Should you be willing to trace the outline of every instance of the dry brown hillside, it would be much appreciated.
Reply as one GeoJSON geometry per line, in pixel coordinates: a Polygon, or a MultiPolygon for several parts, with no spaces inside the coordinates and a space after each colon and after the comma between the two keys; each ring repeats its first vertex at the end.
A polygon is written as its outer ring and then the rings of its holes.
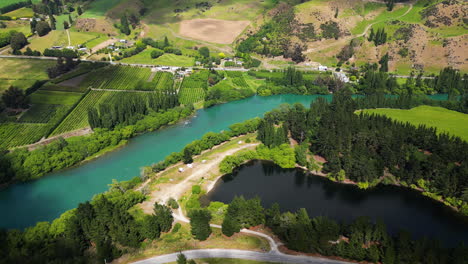
{"type": "Polygon", "coordinates": [[[389,64],[390,70],[403,74],[407,74],[413,70],[424,70],[428,72],[436,72],[448,65],[468,72],[468,18],[468,3],[462,0],[428,1],[413,1],[401,4],[397,4],[392,12],[388,12],[384,4],[377,1],[339,0],[322,0],[301,4],[296,7],[296,17],[302,23],[314,23],[317,33],[321,34],[320,25],[328,21],[333,21],[337,23],[340,29],[341,35],[339,39],[321,39],[307,43],[307,56],[310,61],[330,65],[335,65],[339,62],[336,57],[350,42],[354,37],[359,39],[354,42],[353,55],[348,62],[358,64],[378,62],[382,56],[388,52],[390,57],[389,64]],[[386,44],[377,46],[367,40],[370,28],[385,28],[388,36],[386,44]],[[361,35],[365,32],[365,38],[361,35]]]}

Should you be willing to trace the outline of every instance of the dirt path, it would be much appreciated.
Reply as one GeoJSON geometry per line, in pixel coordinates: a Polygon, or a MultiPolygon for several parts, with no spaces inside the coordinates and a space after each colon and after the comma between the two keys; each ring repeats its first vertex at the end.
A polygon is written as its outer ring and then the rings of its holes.
{"type": "Polygon", "coordinates": [[[68,29],[65,31],[67,32],[68,40],[68,46],[71,46],[71,39],[70,34],[68,29]]]}
{"type": "Polygon", "coordinates": [[[91,53],[93,53],[98,51],[109,46],[110,45],[118,41],[116,40],[118,39],[111,39],[107,40],[97,45],[91,49],[91,53]]]}
{"type": "MultiPolygon", "coordinates": [[[[252,148],[258,145],[258,143],[252,143],[250,144],[243,144],[227,151],[221,153],[217,153],[213,158],[205,163],[193,163],[193,168],[189,168],[184,172],[188,172],[191,174],[180,182],[172,185],[166,186],[160,190],[153,191],[150,195],[150,199],[142,203],[140,206],[146,214],[151,214],[153,211],[153,207],[155,202],[160,202],[165,203],[169,198],[173,198],[177,200],[193,185],[192,182],[197,181],[209,174],[209,172],[217,168],[219,164],[225,157],[233,154],[243,149],[252,148]]],[[[185,165],[184,168],[188,168],[185,165]]]]}
{"type": "Polygon", "coordinates": [[[361,37],[366,35],[373,25],[389,20],[395,20],[407,15],[413,8],[413,2],[409,2],[409,9],[403,14],[397,17],[390,18],[377,21],[374,22],[368,25],[361,34],[347,36],[347,37],[337,40],[334,42],[328,45],[324,45],[313,48],[309,48],[304,52],[305,54],[314,52],[330,48],[339,45],[345,45],[350,41],[355,38],[361,37]]]}

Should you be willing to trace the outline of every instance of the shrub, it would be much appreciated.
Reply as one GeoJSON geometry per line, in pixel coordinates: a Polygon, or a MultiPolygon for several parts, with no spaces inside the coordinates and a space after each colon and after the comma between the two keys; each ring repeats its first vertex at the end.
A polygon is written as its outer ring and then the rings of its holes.
{"type": "Polygon", "coordinates": [[[163,55],[164,53],[164,51],[159,49],[154,49],[151,53],[151,58],[155,59],[163,55]]]}
{"type": "Polygon", "coordinates": [[[193,186],[192,187],[192,194],[200,194],[201,192],[201,187],[199,185],[195,185],[193,186]]]}
{"type": "Polygon", "coordinates": [[[178,209],[179,207],[178,203],[177,202],[174,198],[170,198],[168,201],[168,205],[173,209],[178,209]]]}

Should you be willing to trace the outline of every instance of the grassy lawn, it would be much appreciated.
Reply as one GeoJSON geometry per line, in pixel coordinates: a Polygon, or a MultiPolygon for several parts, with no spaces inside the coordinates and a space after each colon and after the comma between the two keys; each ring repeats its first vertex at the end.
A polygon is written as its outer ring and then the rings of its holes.
{"type": "Polygon", "coordinates": [[[88,9],[82,14],[81,18],[104,18],[107,11],[111,9],[115,6],[121,3],[124,0],[94,0],[90,5],[88,9]]]}
{"type": "Polygon", "coordinates": [[[6,28],[0,28],[0,33],[7,32],[14,30],[20,32],[21,32],[26,35],[27,35],[30,33],[31,33],[30,25],[28,21],[14,20],[10,20],[12,21],[1,21],[6,24],[6,28]]]}
{"type": "Polygon", "coordinates": [[[63,31],[53,30],[46,35],[41,37],[37,37],[32,39],[27,47],[29,47],[33,50],[37,50],[41,52],[43,52],[46,48],[50,48],[53,46],[67,46],[68,44],[68,38],[66,32],[67,31],[63,31]]]}
{"type": "Polygon", "coordinates": [[[195,59],[194,58],[181,55],[180,56],[172,54],[165,54],[160,57],[154,60],[154,64],[161,65],[185,67],[193,66],[195,61],[195,59]]]}
{"type": "MultiPolygon", "coordinates": [[[[32,49],[42,52],[47,48],[51,48],[53,46],[68,46],[68,38],[67,34],[65,30],[55,30],[42,37],[33,38],[28,46],[32,49]]],[[[78,32],[70,30],[71,45],[76,45],[83,44],[99,36],[99,33],[78,32]]]]}
{"type": "Polygon", "coordinates": [[[3,15],[7,16],[19,18],[30,18],[34,16],[34,13],[32,9],[30,8],[23,7],[23,8],[18,9],[5,14],[3,15]]]}
{"type": "Polygon", "coordinates": [[[151,53],[154,49],[149,48],[134,56],[123,59],[121,62],[126,63],[140,63],[144,64],[163,65],[171,66],[188,67],[194,65],[195,59],[191,57],[180,55],[168,54],[164,54],[160,57],[156,59],[151,59],[151,53]]]}
{"type": "Polygon", "coordinates": [[[17,86],[19,88],[25,89],[30,87],[36,80],[47,80],[48,78],[46,71],[46,69],[52,66],[57,62],[53,61],[43,60],[16,59],[4,58],[0,58],[0,93],[5,90],[11,85],[17,86]]]}
{"type": "Polygon", "coordinates": [[[363,110],[367,113],[373,113],[385,115],[393,119],[404,122],[408,122],[415,125],[424,125],[437,128],[437,132],[446,132],[452,135],[457,136],[468,142],[468,114],[465,114],[439,107],[423,106],[419,106],[409,110],[393,109],[371,109],[363,110]]]}

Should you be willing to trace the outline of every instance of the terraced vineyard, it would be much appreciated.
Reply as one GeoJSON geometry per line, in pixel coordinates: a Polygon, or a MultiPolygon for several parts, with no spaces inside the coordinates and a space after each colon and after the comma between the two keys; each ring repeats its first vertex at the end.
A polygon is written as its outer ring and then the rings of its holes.
{"type": "Polygon", "coordinates": [[[66,105],[72,105],[76,103],[81,97],[84,94],[80,93],[71,92],[55,91],[43,90],[39,90],[31,95],[31,103],[36,104],[43,104],[66,105]]]}
{"type": "Polygon", "coordinates": [[[51,136],[59,135],[64,133],[82,128],[88,126],[88,110],[97,105],[101,102],[105,100],[110,100],[113,95],[118,92],[100,91],[90,91],[86,96],[75,108],[51,134],[51,136]]]}
{"type": "Polygon", "coordinates": [[[22,115],[18,122],[25,123],[47,123],[54,117],[57,112],[62,112],[66,111],[69,107],[61,105],[47,104],[36,104],[31,107],[27,112],[22,115]]]}
{"type": "Polygon", "coordinates": [[[171,73],[167,72],[157,72],[152,81],[151,82],[156,84],[155,87],[157,89],[165,89],[170,88],[172,87],[174,82],[173,80],[173,76],[171,73]]]}
{"type": "Polygon", "coordinates": [[[208,82],[209,71],[207,70],[201,70],[185,78],[182,84],[182,89],[187,88],[200,88],[207,89],[208,87],[207,80],[208,82]]]}
{"type": "Polygon", "coordinates": [[[205,94],[205,90],[202,88],[183,88],[179,93],[179,99],[180,103],[185,104],[185,105],[198,102],[204,100],[205,94]]]}
{"type": "Polygon", "coordinates": [[[189,104],[198,102],[204,100],[206,92],[208,88],[208,82],[209,70],[200,70],[185,78],[182,83],[179,93],[179,99],[180,103],[185,104],[189,104]]]}
{"type": "Polygon", "coordinates": [[[147,82],[151,74],[150,69],[146,68],[133,67],[115,66],[108,66],[91,72],[87,75],[85,80],[80,84],[81,87],[103,89],[128,90],[135,90],[136,84],[140,81],[147,82]]]}
{"type": "Polygon", "coordinates": [[[10,123],[2,123],[0,126],[0,138],[2,139],[0,142],[0,148],[6,148],[6,149],[15,147],[34,143],[40,140],[47,132],[48,126],[44,124],[32,124],[10,123]]]}
{"type": "Polygon", "coordinates": [[[236,87],[241,88],[250,88],[250,87],[245,80],[242,72],[230,71],[226,71],[227,76],[232,80],[232,82],[236,87]]]}

